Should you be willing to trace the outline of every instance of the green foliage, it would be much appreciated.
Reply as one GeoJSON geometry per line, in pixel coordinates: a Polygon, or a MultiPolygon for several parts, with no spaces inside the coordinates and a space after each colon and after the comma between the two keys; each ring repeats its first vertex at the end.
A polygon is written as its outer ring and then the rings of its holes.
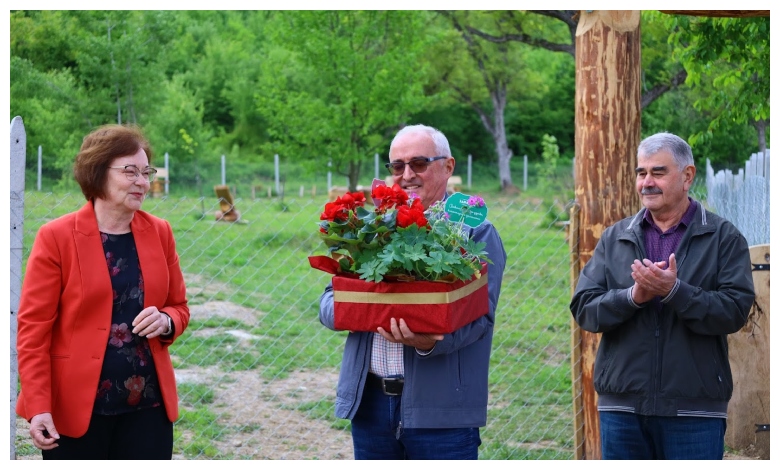
{"type": "MultiPolygon", "coordinates": [[[[473,51],[443,15],[430,11],[251,11],[15,10],[10,13],[10,117],[22,116],[27,134],[27,182],[35,183],[38,146],[43,149],[43,187],[73,190],[71,164],[85,134],[101,124],[119,122],[140,124],[150,138],[158,167],[167,152],[171,160],[172,190],[192,195],[210,196],[212,184],[219,184],[219,156],[228,157],[228,184],[268,184],[274,180],[273,155],[281,155],[288,191],[322,176],[329,159],[335,176],[348,178],[351,186],[370,183],[373,154],[387,155],[391,137],[401,124],[423,122],[445,131],[458,162],[456,174],[466,176],[465,156],[473,155],[475,179],[498,179],[495,141],[485,123],[493,111],[489,83],[505,84],[506,107],[503,113],[507,144],[515,156],[528,155],[531,162],[540,162],[541,135],[555,135],[562,155],[570,159],[574,152],[574,60],[564,46],[564,54],[515,42],[510,45],[479,39],[473,51]]],[[[709,157],[716,166],[734,168],[759,146],[752,124],[769,116],[769,18],[711,19],[642,11],[643,92],[665,83],[685,66],[689,75],[687,85],[666,93],[642,112],[642,135],[665,130],[687,137],[699,158],[709,157]]],[[[565,46],[572,41],[567,24],[532,11],[455,11],[456,18],[491,35],[515,34],[565,46]]]]}
{"type": "Polygon", "coordinates": [[[268,148],[278,152],[302,155],[302,160],[316,158],[319,162],[329,159],[335,172],[348,177],[350,189],[355,189],[362,170],[360,160],[368,155],[386,150],[385,138],[412,113],[422,108],[425,101],[419,75],[398,72],[425,69],[425,64],[418,59],[426,36],[418,34],[424,27],[423,18],[419,13],[404,11],[283,11],[273,15],[268,25],[269,41],[265,49],[267,57],[261,73],[262,87],[256,93],[257,111],[265,117],[272,142],[268,148]],[[301,31],[306,31],[306,41],[299,40],[301,31]]]}
{"type": "Polygon", "coordinates": [[[697,168],[703,173],[706,159],[710,160],[714,170],[729,169],[735,172],[744,166],[745,160],[758,149],[756,130],[748,123],[739,124],[731,123],[727,130],[721,125],[722,130],[711,134],[708,139],[694,139],[694,136],[709,127],[711,113],[702,114],[693,107],[693,101],[704,94],[702,90],[691,90],[685,85],[683,90],[674,90],[667,93],[651,104],[645,111],[642,118],[642,138],[658,132],[667,131],[677,134],[691,144],[697,168]]]}
{"type": "Polygon", "coordinates": [[[769,119],[770,109],[770,17],[740,18],[714,18],[673,15],[667,20],[671,32],[669,40],[674,46],[674,58],[682,63],[688,72],[687,82],[693,87],[706,87],[707,94],[700,97],[693,103],[696,110],[710,112],[711,120],[707,128],[695,133],[691,138],[691,144],[710,139],[725,127],[769,119]]]}
{"type": "Polygon", "coordinates": [[[554,176],[555,172],[555,168],[561,163],[561,159],[556,137],[546,134],[542,137],[542,163],[539,172],[542,178],[554,176]]]}
{"type": "Polygon", "coordinates": [[[557,139],[553,135],[545,134],[542,138],[542,161],[535,164],[537,176],[537,189],[545,193],[555,194],[559,199],[569,199],[573,198],[573,188],[574,184],[572,170],[572,160],[560,154],[557,139]]]}
{"type": "Polygon", "coordinates": [[[546,134],[556,136],[560,153],[570,160],[574,157],[574,118],[575,64],[572,58],[564,54],[557,54],[539,49],[534,49],[526,54],[526,65],[538,75],[541,82],[539,87],[519,86],[515,99],[511,100],[507,108],[506,118],[507,128],[507,138],[515,156],[527,155],[532,163],[540,160],[541,137],[546,134]]]}

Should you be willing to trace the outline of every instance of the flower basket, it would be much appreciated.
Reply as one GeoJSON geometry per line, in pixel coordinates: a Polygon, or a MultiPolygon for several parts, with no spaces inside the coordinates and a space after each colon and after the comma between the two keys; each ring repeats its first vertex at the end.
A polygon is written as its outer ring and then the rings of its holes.
{"type": "Polygon", "coordinates": [[[331,256],[309,256],[311,267],[333,274],[335,328],[341,330],[375,332],[379,326],[390,332],[390,318],[403,319],[413,333],[448,334],[489,312],[486,263],[491,263],[484,250],[485,242],[472,241],[465,226],[476,227],[485,220],[487,210],[483,198],[457,193],[424,209],[420,200],[414,193],[408,194],[397,184],[389,188],[383,181],[374,180],[371,196],[376,209],[370,211],[365,208],[365,194],[349,193],[325,205],[318,231],[331,256]]]}
{"type": "Polygon", "coordinates": [[[375,332],[378,326],[390,332],[390,318],[404,319],[410,330],[416,333],[435,334],[445,334],[450,333],[488,313],[487,264],[483,262],[480,275],[465,281],[459,279],[452,282],[428,281],[391,281],[367,282],[355,276],[338,272],[338,262],[326,256],[310,256],[311,267],[333,274],[334,306],[334,327],[339,330],[375,332]]]}

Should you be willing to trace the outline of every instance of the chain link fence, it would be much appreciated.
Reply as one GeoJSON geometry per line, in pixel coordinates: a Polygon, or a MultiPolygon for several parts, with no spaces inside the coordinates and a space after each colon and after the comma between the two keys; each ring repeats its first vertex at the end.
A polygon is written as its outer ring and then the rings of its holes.
{"type": "MultiPolygon", "coordinates": [[[[147,199],[143,209],[172,223],[187,287],[192,319],[186,332],[171,346],[180,400],[180,417],[175,426],[174,459],[353,459],[349,422],[334,417],[335,392],[345,333],[328,330],[318,322],[318,301],[329,276],[308,266],[307,256],[326,253],[316,226],[327,196],[299,195],[289,197],[234,198],[240,219],[232,223],[217,220],[221,202],[215,197],[160,197],[147,199]]],[[[480,459],[573,459],[577,453],[575,418],[573,381],[578,381],[580,364],[572,364],[571,351],[577,345],[568,308],[571,295],[567,212],[573,201],[535,199],[521,196],[488,198],[489,217],[503,238],[507,262],[496,318],[491,365],[487,427],[482,428],[480,459]]],[[[24,206],[11,204],[11,247],[21,244],[13,261],[25,263],[38,229],[45,222],[79,208],[85,203],[81,194],[26,191],[20,196],[24,206]]],[[[12,459],[40,459],[40,452],[31,445],[26,420],[15,418],[12,407],[12,459]]],[[[11,383],[16,385],[15,318],[12,314],[11,383]]],[[[691,189],[694,198],[706,202],[706,189],[702,181],[691,189]]],[[[18,297],[21,279],[11,279],[11,299],[18,297]]]]}
{"type": "MultiPolygon", "coordinates": [[[[148,198],[143,209],[172,223],[187,287],[192,319],[187,330],[171,347],[180,399],[180,417],[175,426],[174,458],[184,459],[353,459],[349,422],[334,417],[335,392],[345,333],[328,330],[318,322],[318,299],[329,279],[327,274],[309,267],[307,256],[327,253],[317,234],[317,225],[326,197],[309,195],[289,198],[235,198],[240,221],[229,223],[215,220],[220,207],[218,198],[148,198]]],[[[574,457],[568,263],[566,202],[517,198],[488,199],[489,217],[503,238],[508,258],[497,314],[491,363],[488,425],[482,429],[481,459],[570,459],[574,457]]],[[[24,193],[22,258],[26,261],[38,228],[47,221],[77,209],[85,202],[80,193],[58,194],[29,191],[24,193]]],[[[16,419],[14,447],[17,459],[40,459],[40,451],[32,447],[24,419],[16,419]]]]}

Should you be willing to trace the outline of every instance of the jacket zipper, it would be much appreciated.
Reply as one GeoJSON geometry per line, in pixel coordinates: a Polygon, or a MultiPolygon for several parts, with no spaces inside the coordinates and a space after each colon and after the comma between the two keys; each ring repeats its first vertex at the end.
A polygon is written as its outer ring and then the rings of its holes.
{"type": "Polygon", "coordinates": [[[656,312],[655,341],[656,355],[654,363],[653,378],[653,414],[656,414],[658,391],[660,379],[659,374],[659,365],[661,358],[660,331],[660,316],[659,312],[656,312]]]}

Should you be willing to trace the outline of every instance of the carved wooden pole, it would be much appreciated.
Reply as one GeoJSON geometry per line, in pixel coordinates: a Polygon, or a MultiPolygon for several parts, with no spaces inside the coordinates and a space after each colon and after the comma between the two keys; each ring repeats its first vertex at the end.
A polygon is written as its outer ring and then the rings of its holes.
{"type": "MultiPolygon", "coordinates": [[[[579,231],[579,270],[589,260],[604,229],[640,209],[640,200],[634,189],[634,170],[636,166],[636,150],[640,140],[641,98],[640,11],[582,11],[576,34],[575,157],[575,196],[580,208],[579,231]]],[[[575,423],[575,429],[583,429],[584,442],[577,442],[576,458],[601,459],[596,395],[593,386],[593,368],[600,335],[581,331],[580,353],[581,383],[582,423],[575,423]]]]}

